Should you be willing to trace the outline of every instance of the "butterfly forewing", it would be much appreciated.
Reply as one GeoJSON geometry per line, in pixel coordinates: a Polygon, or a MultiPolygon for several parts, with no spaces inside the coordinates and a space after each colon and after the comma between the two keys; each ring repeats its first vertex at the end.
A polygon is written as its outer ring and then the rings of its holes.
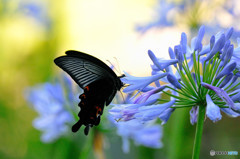
{"type": "Polygon", "coordinates": [[[55,58],[55,63],[61,68],[68,73],[81,88],[83,88],[89,84],[99,79],[103,78],[108,75],[106,71],[102,68],[90,61],[84,60],[86,59],[81,59],[76,57],[66,56],[62,56],[56,59],[55,58]]]}

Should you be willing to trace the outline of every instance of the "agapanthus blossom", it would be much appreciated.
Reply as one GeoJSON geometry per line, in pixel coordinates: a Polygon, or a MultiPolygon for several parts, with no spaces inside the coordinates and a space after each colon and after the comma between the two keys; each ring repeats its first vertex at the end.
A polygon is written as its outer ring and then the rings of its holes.
{"type": "MultiPolygon", "coordinates": [[[[175,1],[157,0],[155,5],[153,5],[153,15],[151,21],[146,22],[141,25],[137,23],[136,30],[139,32],[144,33],[154,28],[162,28],[178,26],[178,24],[188,26],[190,30],[195,30],[199,26],[203,24],[209,29],[205,32],[211,35],[213,30],[225,28],[226,18],[205,18],[208,17],[218,17],[218,15],[222,15],[226,16],[230,19],[227,23],[232,26],[239,26],[238,22],[234,19],[239,19],[240,15],[238,7],[240,2],[236,0],[226,1],[221,1],[222,3],[216,0],[203,0],[205,1],[191,0],[192,1],[187,0],[175,1]],[[213,6],[210,10],[208,6],[213,6]]],[[[238,29],[233,36],[235,37],[240,35],[238,29]]]]}
{"type": "Polygon", "coordinates": [[[233,28],[228,29],[226,33],[220,32],[212,36],[209,40],[209,44],[203,45],[201,40],[204,38],[205,28],[203,25],[199,30],[198,34],[191,42],[191,47],[188,46],[186,33],[182,33],[179,44],[169,49],[169,53],[171,60],[167,60],[159,59],[152,51],[148,50],[148,54],[153,63],[152,67],[153,76],[143,77],[136,77],[129,75],[122,79],[124,83],[129,84],[124,91],[128,92],[137,92],[131,99],[132,103],[127,105],[121,104],[121,107],[117,108],[117,105],[110,110],[112,117],[118,120],[119,126],[126,122],[136,121],[142,124],[149,123],[154,123],[158,118],[162,120],[162,124],[166,123],[171,115],[177,108],[192,107],[190,114],[190,121],[192,124],[196,123],[199,112],[199,108],[206,107],[206,116],[214,122],[216,122],[222,119],[221,111],[232,117],[236,117],[240,116],[240,100],[239,95],[240,89],[239,87],[240,83],[238,79],[240,70],[239,55],[239,47],[234,49],[234,45],[231,43],[230,38],[233,32],[233,28]],[[161,94],[165,94],[170,97],[163,99],[161,94]],[[150,82],[155,83],[155,86],[150,84],[150,82]]]}
{"type": "Polygon", "coordinates": [[[44,142],[51,142],[66,134],[70,130],[69,126],[74,122],[74,117],[72,112],[74,111],[74,105],[76,105],[77,101],[74,97],[72,88],[72,84],[69,78],[65,77],[63,79],[64,87],[60,82],[52,83],[46,83],[42,84],[32,87],[27,88],[25,92],[25,97],[31,104],[33,108],[39,115],[33,122],[34,127],[42,132],[41,140],[44,142]]]}

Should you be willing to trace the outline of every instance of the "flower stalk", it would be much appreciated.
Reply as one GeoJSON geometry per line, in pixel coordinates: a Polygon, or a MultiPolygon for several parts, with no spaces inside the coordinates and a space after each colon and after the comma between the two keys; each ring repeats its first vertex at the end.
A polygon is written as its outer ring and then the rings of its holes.
{"type": "Polygon", "coordinates": [[[203,127],[204,123],[205,115],[206,106],[199,106],[199,110],[197,122],[195,137],[194,144],[192,159],[199,159],[201,144],[202,135],[203,131],[203,127]]]}

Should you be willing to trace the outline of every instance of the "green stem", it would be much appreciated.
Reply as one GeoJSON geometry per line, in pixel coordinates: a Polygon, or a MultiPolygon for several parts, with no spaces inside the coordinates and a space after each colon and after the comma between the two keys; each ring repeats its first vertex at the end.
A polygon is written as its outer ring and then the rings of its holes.
{"type": "Polygon", "coordinates": [[[201,141],[203,129],[204,120],[205,116],[205,111],[206,107],[204,106],[199,106],[198,121],[197,120],[196,132],[195,136],[194,147],[193,152],[192,159],[199,159],[201,145],[201,141]]]}

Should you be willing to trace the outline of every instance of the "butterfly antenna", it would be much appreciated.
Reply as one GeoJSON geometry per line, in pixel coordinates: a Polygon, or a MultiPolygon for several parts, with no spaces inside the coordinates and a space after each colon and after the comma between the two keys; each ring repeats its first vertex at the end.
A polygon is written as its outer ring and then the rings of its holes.
{"type": "Polygon", "coordinates": [[[115,67],[111,62],[110,60],[105,60],[108,62],[109,62],[111,66],[109,67],[112,69],[116,68],[115,67]]]}
{"type": "Polygon", "coordinates": [[[117,58],[115,56],[114,58],[117,64],[117,68],[116,71],[120,74],[122,74],[121,71],[119,63],[117,58]]]}

